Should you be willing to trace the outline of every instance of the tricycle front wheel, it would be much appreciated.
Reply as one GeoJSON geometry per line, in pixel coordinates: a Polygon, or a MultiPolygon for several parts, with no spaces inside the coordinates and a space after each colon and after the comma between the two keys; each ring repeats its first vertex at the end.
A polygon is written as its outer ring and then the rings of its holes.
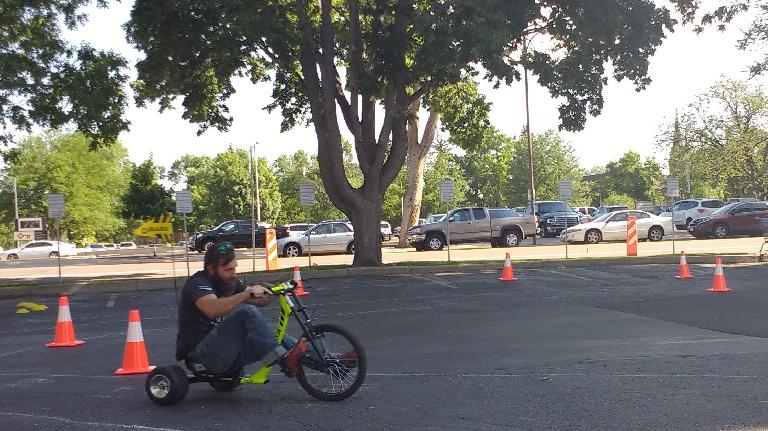
{"type": "Polygon", "coordinates": [[[314,327],[311,334],[303,334],[310,342],[310,352],[303,362],[297,373],[297,378],[304,390],[312,396],[323,401],[340,401],[354,395],[363,383],[367,370],[367,361],[364,350],[356,337],[343,327],[333,324],[321,324],[314,327]]]}

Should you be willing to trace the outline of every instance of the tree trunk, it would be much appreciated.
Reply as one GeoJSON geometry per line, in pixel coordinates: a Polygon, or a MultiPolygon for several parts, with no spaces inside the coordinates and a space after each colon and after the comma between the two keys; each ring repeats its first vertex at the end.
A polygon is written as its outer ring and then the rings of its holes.
{"type": "Polygon", "coordinates": [[[362,197],[360,205],[346,212],[350,219],[354,227],[354,237],[355,253],[353,261],[353,265],[358,266],[378,266],[382,264],[381,231],[380,227],[382,212],[382,206],[383,198],[378,198],[374,196],[370,199],[362,197]]]}
{"type": "Polygon", "coordinates": [[[418,136],[419,128],[419,111],[420,101],[417,100],[410,108],[410,117],[408,125],[408,151],[407,155],[408,183],[404,199],[401,227],[398,247],[408,247],[407,238],[407,232],[411,227],[416,225],[420,215],[424,185],[424,173],[426,162],[436,131],[440,115],[434,109],[430,109],[427,123],[421,141],[418,136]]]}

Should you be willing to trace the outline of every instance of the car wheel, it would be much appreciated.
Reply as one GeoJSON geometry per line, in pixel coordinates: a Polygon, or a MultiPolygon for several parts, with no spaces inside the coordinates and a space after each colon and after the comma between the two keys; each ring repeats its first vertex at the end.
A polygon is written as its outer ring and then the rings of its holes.
{"type": "Polygon", "coordinates": [[[502,243],[507,247],[516,247],[520,245],[521,240],[521,236],[519,232],[513,231],[505,231],[502,236],[502,243]]]}
{"type": "Polygon", "coordinates": [[[7,260],[11,261],[20,259],[19,258],[19,256],[15,254],[10,254],[7,256],[7,260]]]}
{"type": "Polygon", "coordinates": [[[301,248],[298,244],[294,243],[289,243],[284,247],[283,256],[286,257],[299,257],[302,253],[301,248]]]}
{"type": "Polygon", "coordinates": [[[720,223],[715,226],[713,230],[713,233],[716,238],[724,238],[728,236],[729,234],[729,230],[727,226],[727,225],[720,223]]]}
{"type": "Polygon", "coordinates": [[[651,241],[657,242],[662,240],[664,235],[664,232],[662,228],[658,226],[654,226],[649,229],[648,235],[648,239],[651,241]]]}
{"type": "Polygon", "coordinates": [[[347,254],[354,254],[355,252],[355,248],[354,241],[350,242],[347,248],[347,254]]]}
{"type": "Polygon", "coordinates": [[[433,234],[426,238],[426,249],[433,251],[438,251],[444,249],[444,243],[442,239],[439,235],[433,234]]]}
{"type": "Polygon", "coordinates": [[[58,252],[54,251],[53,251],[49,253],[49,258],[55,258],[59,256],[58,252]]]}
{"type": "Polygon", "coordinates": [[[204,247],[204,251],[208,252],[207,251],[215,244],[213,241],[209,241],[205,243],[204,247]]]}
{"type": "Polygon", "coordinates": [[[693,219],[689,217],[688,219],[687,217],[685,224],[685,225],[686,230],[688,226],[689,226],[693,219]]]}
{"type": "Polygon", "coordinates": [[[602,240],[602,236],[600,231],[594,229],[589,231],[585,234],[585,242],[589,244],[597,244],[602,240]]]}

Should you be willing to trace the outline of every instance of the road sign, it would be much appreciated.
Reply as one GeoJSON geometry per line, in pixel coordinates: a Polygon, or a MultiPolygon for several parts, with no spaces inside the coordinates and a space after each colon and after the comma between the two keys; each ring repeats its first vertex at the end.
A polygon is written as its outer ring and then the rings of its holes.
{"type": "Polygon", "coordinates": [[[303,183],[299,185],[299,192],[301,205],[309,206],[316,204],[315,193],[315,185],[312,183],[303,183]]]}
{"type": "Polygon", "coordinates": [[[19,218],[18,223],[19,231],[23,232],[27,232],[42,231],[43,227],[42,218],[19,218]]]}
{"type": "Polygon", "coordinates": [[[454,181],[451,179],[445,179],[440,181],[440,197],[442,203],[452,202],[454,199],[454,181]]]}
{"type": "Polygon", "coordinates": [[[47,194],[48,208],[48,218],[63,218],[65,215],[65,199],[63,194],[47,194]]]}
{"type": "Polygon", "coordinates": [[[13,234],[13,240],[16,241],[31,241],[35,239],[35,237],[34,232],[28,231],[18,231],[13,234]]]}
{"type": "Polygon", "coordinates": [[[165,215],[159,216],[147,221],[135,230],[135,235],[141,237],[160,238],[167,242],[172,242],[173,227],[171,221],[172,217],[170,213],[165,215]]]}
{"type": "Polygon", "coordinates": [[[191,191],[189,190],[180,190],[175,192],[176,200],[176,212],[182,214],[189,214],[193,212],[193,207],[191,191]]]}
{"type": "Polygon", "coordinates": [[[573,181],[569,180],[563,180],[559,182],[559,192],[560,200],[564,201],[568,201],[572,199],[573,189],[573,181]]]}
{"type": "Polygon", "coordinates": [[[666,196],[672,198],[679,196],[679,182],[677,177],[671,176],[667,176],[667,191],[666,196]]]}

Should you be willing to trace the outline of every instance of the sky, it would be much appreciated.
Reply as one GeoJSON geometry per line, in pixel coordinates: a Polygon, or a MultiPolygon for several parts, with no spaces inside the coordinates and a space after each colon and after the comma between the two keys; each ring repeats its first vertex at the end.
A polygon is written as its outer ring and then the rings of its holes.
{"type": "MultiPolygon", "coordinates": [[[[590,117],[583,131],[573,133],[563,132],[562,136],[572,145],[583,167],[590,168],[616,159],[629,150],[638,151],[643,157],[665,162],[667,156],[656,147],[656,138],[665,125],[674,118],[676,110],[682,111],[698,95],[723,78],[748,79],[746,69],[759,55],[738,50],[735,45],[743,29],[752,20],[744,14],[723,33],[712,30],[696,36],[690,28],[680,28],[668,37],[651,60],[650,73],[653,83],[639,94],[630,82],[618,83],[611,79],[604,91],[604,110],[598,118],[590,117]]],[[[197,126],[181,119],[181,109],[158,113],[157,104],[138,109],[132,102],[127,111],[127,119],[131,122],[130,131],[121,133],[120,140],[127,147],[131,161],[139,163],[152,156],[155,162],[167,167],[182,154],[214,155],[231,147],[246,149],[256,142],[256,155],[273,160],[282,154],[291,154],[301,149],[314,154],[318,148],[313,128],[298,128],[280,134],[280,112],[268,113],[262,109],[270,101],[271,87],[269,83],[254,86],[245,79],[235,81],[236,94],[227,102],[235,121],[229,131],[224,133],[212,129],[197,137],[197,126]]],[[[85,41],[100,49],[111,49],[125,56],[132,65],[140,58],[140,53],[127,43],[121,26],[128,20],[132,1],[124,0],[120,3],[111,2],[108,10],[93,7],[87,10],[91,19],[85,26],[65,36],[72,42],[85,41]]],[[[481,83],[481,90],[492,104],[490,123],[508,135],[518,135],[525,125],[524,88],[522,82],[494,90],[489,83],[481,83]]],[[[531,129],[534,133],[557,129],[559,101],[551,98],[546,89],[537,85],[534,79],[530,89],[531,129]]],[[[766,78],[755,78],[754,83],[763,85],[766,78]]],[[[130,71],[131,79],[135,78],[135,72],[130,71]]]]}

